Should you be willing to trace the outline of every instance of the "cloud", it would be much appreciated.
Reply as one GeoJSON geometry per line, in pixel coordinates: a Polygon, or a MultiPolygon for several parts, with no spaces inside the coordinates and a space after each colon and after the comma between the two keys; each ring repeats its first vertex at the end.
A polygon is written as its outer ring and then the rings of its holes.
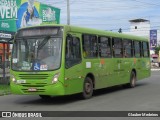
{"type": "MultiPolygon", "coordinates": [[[[106,30],[106,29],[111,30],[117,30],[120,28],[128,30],[130,26],[129,20],[133,19],[142,18],[146,19],[151,20],[151,24],[154,24],[154,21],[158,21],[156,20],[160,18],[156,16],[158,16],[160,9],[158,3],[160,4],[158,0],[153,1],[149,0],[129,0],[131,1],[125,0],[121,1],[121,0],[76,0],[70,0],[70,6],[71,24],[79,26],[88,27],[106,30]]],[[[66,0],[49,0],[47,1],[51,4],[49,5],[55,6],[61,9],[61,23],[65,24],[67,23],[66,0]]],[[[46,3],[46,1],[44,0],[38,0],[41,2],[46,3]]],[[[160,20],[158,23],[160,24],[160,20]]]]}

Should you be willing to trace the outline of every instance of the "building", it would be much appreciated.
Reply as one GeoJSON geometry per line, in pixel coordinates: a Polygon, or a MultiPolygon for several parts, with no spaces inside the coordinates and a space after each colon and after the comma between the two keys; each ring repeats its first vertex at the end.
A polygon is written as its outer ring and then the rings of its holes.
{"type": "MultiPolygon", "coordinates": [[[[160,45],[160,30],[153,30],[151,28],[150,21],[145,19],[132,19],[134,20],[129,20],[130,24],[130,30],[129,32],[125,32],[125,33],[134,35],[139,36],[147,37],[150,41],[151,44],[152,42],[152,38],[154,37],[155,42],[153,42],[157,45],[160,45]],[[152,33],[153,31],[156,32],[156,36],[154,32],[153,36],[152,33]]],[[[154,54],[154,49],[151,49],[150,52],[152,54],[154,54]]]]}

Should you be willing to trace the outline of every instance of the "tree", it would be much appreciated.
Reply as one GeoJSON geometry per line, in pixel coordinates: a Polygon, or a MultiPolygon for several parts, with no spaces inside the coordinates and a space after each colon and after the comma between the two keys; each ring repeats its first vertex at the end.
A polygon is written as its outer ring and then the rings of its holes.
{"type": "Polygon", "coordinates": [[[121,33],[122,33],[122,28],[119,28],[118,32],[121,33]]]}
{"type": "Polygon", "coordinates": [[[156,46],[155,49],[155,54],[159,55],[160,48],[160,44],[159,46],[156,46]]]}

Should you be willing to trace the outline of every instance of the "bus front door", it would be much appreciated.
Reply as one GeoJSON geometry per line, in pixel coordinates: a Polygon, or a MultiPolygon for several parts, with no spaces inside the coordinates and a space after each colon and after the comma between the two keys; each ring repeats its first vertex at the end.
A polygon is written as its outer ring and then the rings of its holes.
{"type": "Polygon", "coordinates": [[[81,74],[83,73],[81,62],[82,62],[81,53],[81,46],[79,37],[74,37],[70,35],[71,36],[67,37],[66,41],[65,56],[65,83],[67,88],[66,91],[67,93],[65,94],[72,94],[81,92],[83,87],[83,79],[84,79],[81,74]]]}

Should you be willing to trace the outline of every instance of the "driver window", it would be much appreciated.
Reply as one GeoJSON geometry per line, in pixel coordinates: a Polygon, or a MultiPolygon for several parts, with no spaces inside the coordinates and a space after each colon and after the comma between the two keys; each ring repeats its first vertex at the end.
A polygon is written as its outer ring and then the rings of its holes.
{"type": "Polygon", "coordinates": [[[66,44],[66,68],[72,67],[72,66],[77,64],[81,62],[81,55],[80,46],[80,42],[79,38],[75,37],[71,38],[73,37],[67,37],[66,44]]]}

